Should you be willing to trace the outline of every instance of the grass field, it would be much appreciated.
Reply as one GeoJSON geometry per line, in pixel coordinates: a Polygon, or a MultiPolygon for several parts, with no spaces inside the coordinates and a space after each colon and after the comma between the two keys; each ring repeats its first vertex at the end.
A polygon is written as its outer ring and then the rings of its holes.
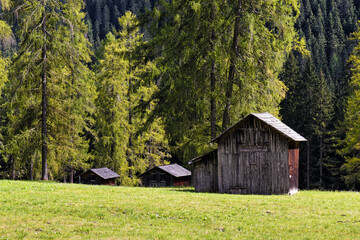
{"type": "Polygon", "coordinates": [[[360,239],[360,194],[355,192],[337,192],[303,191],[291,196],[285,195],[260,196],[256,195],[238,195],[195,193],[192,189],[170,188],[132,188],[36,182],[8,181],[0,180],[0,239],[360,239]]]}

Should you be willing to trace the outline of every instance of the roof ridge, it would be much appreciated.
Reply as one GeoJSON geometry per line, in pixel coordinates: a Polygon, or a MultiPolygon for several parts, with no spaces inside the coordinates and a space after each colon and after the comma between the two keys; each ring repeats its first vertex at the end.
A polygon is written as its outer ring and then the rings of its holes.
{"type": "Polygon", "coordinates": [[[216,142],[216,141],[230,130],[239,125],[251,116],[255,117],[259,120],[263,122],[286,137],[294,141],[307,141],[307,140],[280,120],[268,112],[265,112],[261,113],[250,113],[230,127],[228,128],[219,135],[210,141],[212,142],[216,142]],[[277,123],[280,126],[276,126],[277,123]]]}

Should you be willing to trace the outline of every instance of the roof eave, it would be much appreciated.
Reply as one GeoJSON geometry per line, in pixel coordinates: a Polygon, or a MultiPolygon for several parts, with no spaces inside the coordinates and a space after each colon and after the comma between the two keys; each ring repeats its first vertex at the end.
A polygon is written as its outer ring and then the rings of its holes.
{"type": "Polygon", "coordinates": [[[251,113],[252,114],[249,114],[239,121],[224,131],[218,136],[213,139],[212,139],[210,143],[219,142],[217,141],[232,129],[237,126],[244,122],[246,120],[251,116],[255,117],[255,118],[269,126],[269,127],[277,132],[281,135],[287,138],[292,141],[299,142],[304,142],[309,141],[300,135],[301,134],[296,133],[301,137],[300,139],[296,139],[292,137],[285,134],[279,130],[272,126],[262,119],[251,113]]]}

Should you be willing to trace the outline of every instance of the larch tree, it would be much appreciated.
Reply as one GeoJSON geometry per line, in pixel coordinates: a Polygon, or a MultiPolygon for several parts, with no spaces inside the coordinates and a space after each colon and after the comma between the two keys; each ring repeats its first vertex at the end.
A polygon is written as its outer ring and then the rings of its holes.
{"type": "Polygon", "coordinates": [[[104,52],[98,67],[98,96],[96,100],[97,110],[95,118],[96,122],[95,130],[97,134],[97,139],[94,154],[96,158],[94,165],[99,167],[104,166],[108,166],[120,174],[120,181],[122,185],[135,185],[139,183],[136,175],[143,172],[149,167],[164,162],[169,155],[167,153],[167,141],[161,119],[157,118],[153,124],[146,126],[146,116],[148,116],[156,103],[150,99],[151,94],[156,90],[155,82],[147,81],[145,76],[157,71],[153,64],[145,59],[142,53],[138,51],[139,47],[144,44],[143,40],[143,36],[140,32],[136,16],[130,12],[126,12],[124,16],[119,19],[121,30],[115,34],[109,33],[104,44],[104,52]],[[150,102],[150,107],[140,112],[137,107],[143,102],[150,102]]]}
{"type": "Polygon", "coordinates": [[[87,124],[86,116],[91,113],[93,82],[91,73],[86,64],[90,61],[91,54],[89,43],[86,37],[87,27],[84,22],[85,15],[82,11],[84,4],[82,0],[61,1],[49,0],[41,1],[14,1],[14,12],[17,17],[18,23],[19,51],[14,57],[10,72],[10,95],[8,103],[9,127],[12,132],[12,139],[6,147],[9,156],[19,159],[23,156],[30,161],[41,154],[41,180],[49,180],[49,174],[48,169],[51,169],[51,178],[57,178],[65,164],[71,167],[81,163],[73,161],[80,161],[86,159],[81,135],[87,124]]]}
{"type": "Polygon", "coordinates": [[[354,49],[353,53],[350,57],[350,61],[352,64],[352,75],[350,83],[350,88],[345,117],[346,136],[343,142],[343,147],[342,152],[345,157],[346,161],[341,168],[343,174],[343,178],[345,182],[349,189],[360,190],[360,103],[360,43],[359,45],[360,37],[360,30],[359,30],[353,34],[353,39],[357,41],[357,45],[354,49]]]}
{"type": "Polygon", "coordinates": [[[148,18],[144,17],[145,25],[150,26],[149,30],[154,37],[150,44],[154,51],[152,57],[156,58],[157,65],[161,70],[158,83],[159,89],[154,95],[161,103],[153,113],[161,115],[165,119],[167,132],[170,136],[171,145],[176,147],[176,157],[185,160],[208,151],[212,148],[209,144],[211,138],[251,111],[269,111],[276,115],[278,111],[278,105],[285,93],[285,86],[277,77],[286,55],[298,40],[294,25],[296,19],[299,14],[298,1],[249,1],[245,0],[233,1],[202,0],[190,1],[176,0],[174,1],[162,1],[152,12],[148,18]]]}
{"type": "MultiPolygon", "coordinates": [[[[6,68],[8,64],[8,61],[2,57],[1,52],[0,53],[0,92],[1,94],[1,89],[7,79],[7,72],[6,68]]],[[[10,27],[5,21],[1,20],[0,21],[0,40],[2,40],[7,38],[11,35],[11,31],[12,32],[10,27]]],[[[3,12],[9,9],[10,7],[10,1],[6,0],[1,0],[0,3],[0,8],[3,12]]]]}

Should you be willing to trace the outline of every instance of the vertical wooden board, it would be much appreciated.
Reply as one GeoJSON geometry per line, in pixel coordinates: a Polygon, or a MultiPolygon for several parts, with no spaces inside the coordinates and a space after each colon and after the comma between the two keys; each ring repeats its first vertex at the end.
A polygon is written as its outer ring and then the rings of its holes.
{"type": "Polygon", "coordinates": [[[268,162],[266,158],[266,154],[265,152],[260,154],[260,190],[260,194],[269,194],[268,188],[269,182],[269,173],[268,162]]]}
{"type": "Polygon", "coordinates": [[[277,155],[276,153],[272,153],[271,155],[272,169],[272,192],[273,194],[277,194],[278,184],[277,180],[277,176],[278,162],[276,161],[277,155]]]}
{"type": "Polygon", "coordinates": [[[265,194],[265,188],[264,190],[266,183],[266,182],[264,178],[265,168],[264,164],[264,160],[263,153],[259,152],[259,180],[260,178],[259,183],[260,181],[259,186],[259,194],[265,194]]]}
{"type": "Polygon", "coordinates": [[[227,154],[227,160],[225,164],[224,163],[225,168],[224,181],[224,192],[228,192],[229,188],[229,179],[231,176],[231,172],[230,172],[231,170],[229,166],[230,166],[231,162],[231,154],[227,154]]]}
{"type": "Polygon", "coordinates": [[[288,158],[287,159],[288,154],[287,151],[285,151],[281,153],[282,172],[281,176],[282,186],[282,193],[287,194],[289,191],[289,183],[288,178],[289,180],[289,175],[288,158]]]}
{"type": "Polygon", "coordinates": [[[218,148],[218,188],[220,193],[222,193],[222,165],[224,154],[223,154],[221,150],[220,152],[218,148]]]}
{"type": "Polygon", "coordinates": [[[212,192],[217,192],[218,190],[218,177],[217,164],[217,160],[215,159],[213,159],[213,163],[212,174],[213,178],[212,179],[212,192]]]}
{"type": "Polygon", "coordinates": [[[288,182],[286,181],[285,181],[284,176],[283,178],[285,172],[283,160],[283,153],[281,152],[279,152],[279,167],[280,165],[278,177],[279,185],[279,192],[280,194],[284,193],[285,186],[285,182],[288,182]]]}
{"type": "Polygon", "coordinates": [[[238,176],[237,185],[240,187],[244,187],[246,186],[244,180],[244,172],[245,170],[243,165],[244,160],[241,158],[241,154],[239,154],[237,155],[238,161],[237,159],[238,163],[238,176]]]}
{"type": "Polygon", "coordinates": [[[258,157],[256,152],[251,152],[250,155],[250,193],[253,194],[257,194],[259,190],[259,183],[258,185],[259,177],[259,170],[258,161],[258,157]]]}
{"type": "Polygon", "coordinates": [[[249,153],[243,153],[244,161],[244,178],[246,183],[245,187],[246,185],[246,194],[250,194],[251,193],[251,189],[250,174],[250,168],[249,157],[249,153]]]}
{"type": "MultiPolygon", "coordinates": [[[[284,183],[284,179],[282,178],[283,174],[284,173],[283,168],[282,153],[280,153],[282,152],[278,153],[278,172],[277,177],[279,185],[277,186],[279,186],[278,190],[278,194],[282,194],[283,193],[284,183]]],[[[279,146],[280,148],[280,143],[279,146]]]]}
{"type": "Polygon", "coordinates": [[[290,149],[288,150],[289,166],[289,190],[292,191],[297,191],[298,189],[298,163],[299,149],[290,149]]]}

